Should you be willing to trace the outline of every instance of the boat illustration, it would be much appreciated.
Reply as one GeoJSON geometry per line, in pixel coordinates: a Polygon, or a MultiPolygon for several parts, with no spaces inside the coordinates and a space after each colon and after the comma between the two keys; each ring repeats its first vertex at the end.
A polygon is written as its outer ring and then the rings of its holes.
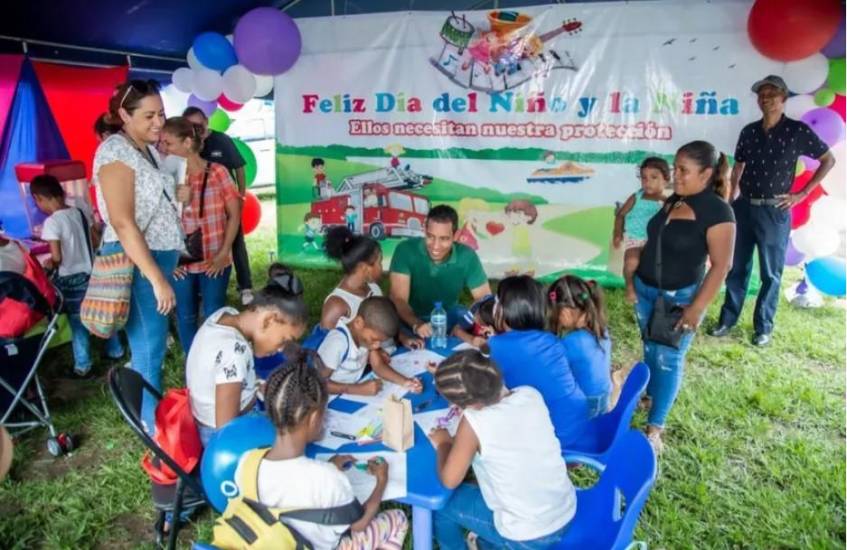
{"type": "Polygon", "coordinates": [[[543,183],[547,184],[568,183],[578,183],[591,177],[594,175],[594,170],[576,163],[568,161],[553,168],[544,168],[536,170],[527,178],[527,183],[543,183]]]}

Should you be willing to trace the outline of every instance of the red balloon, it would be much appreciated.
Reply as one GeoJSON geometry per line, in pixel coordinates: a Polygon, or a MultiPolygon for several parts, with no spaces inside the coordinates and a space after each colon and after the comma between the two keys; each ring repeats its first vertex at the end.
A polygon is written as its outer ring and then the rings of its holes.
{"type": "MultiPolygon", "coordinates": [[[[796,229],[806,224],[810,218],[811,208],[812,204],[825,194],[823,188],[819,185],[803,200],[796,204],[791,210],[791,225],[792,229],[796,229]]],[[[791,192],[798,192],[806,185],[815,172],[811,170],[807,170],[795,178],[791,188],[791,192]]]]}
{"type": "Polygon", "coordinates": [[[244,105],[239,103],[234,102],[222,94],[219,96],[218,101],[220,107],[226,111],[232,112],[240,110],[244,105]]]}
{"type": "Polygon", "coordinates": [[[750,41],[762,55],[780,61],[793,61],[803,59],[819,51],[830,42],[837,32],[842,20],[843,8],[839,0],[756,0],[750,12],[747,27],[750,41]]]}
{"type": "Polygon", "coordinates": [[[835,99],[829,106],[829,108],[835,111],[845,121],[845,96],[836,94],[835,99]]]}
{"type": "Polygon", "coordinates": [[[253,231],[258,227],[261,216],[261,204],[255,195],[248,190],[245,194],[242,210],[242,225],[243,233],[246,235],[253,231]]]}

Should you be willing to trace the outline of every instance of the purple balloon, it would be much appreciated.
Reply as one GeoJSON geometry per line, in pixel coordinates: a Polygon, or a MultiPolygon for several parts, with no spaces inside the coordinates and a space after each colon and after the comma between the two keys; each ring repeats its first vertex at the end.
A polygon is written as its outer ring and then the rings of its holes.
{"type": "Polygon", "coordinates": [[[827,108],[817,108],[808,112],[801,117],[801,121],[809,125],[816,134],[826,143],[831,147],[844,138],[845,127],[844,122],[838,114],[834,110],[827,108]]]}
{"type": "Polygon", "coordinates": [[[843,57],[845,54],[845,23],[843,20],[838,28],[838,30],[833,38],[820,52],[829,59],[843,57]]]}
{"type": "Polygon", "coordinates": [[[286,71],[295,63],[301,52],[301,37],[298,27],[292,18],[278,9],[266,7],[252,9],[239,20],[234,30],[234,47],[240,63],[254,74],[267,75],[277,75],[286,71]]]}
{"type": "Polygon", "coordinates": [[[800,264],[803,262],[805,255],[801,252],[796,249],[790,239],[789,240],[785,255],[785,265],[790,266],[795,266],[800,264]]]}
{"type": "Polygon", "coordinates": [[[804,155],[799,157],[801,161],[802,161],[804,165],[806,170],[813,170],[811,171],[817,170],[821,162],[816,159],[804,155]]]}
{"type": "Polygon", "coordinates": [[[193,94],[191,94],[188,100],[187,105],[199,108],[205,113],[207,117],[210,117],[217,107],[217,102],[213,100],[214,101],[206,101],[199,98],[193,94]]]}

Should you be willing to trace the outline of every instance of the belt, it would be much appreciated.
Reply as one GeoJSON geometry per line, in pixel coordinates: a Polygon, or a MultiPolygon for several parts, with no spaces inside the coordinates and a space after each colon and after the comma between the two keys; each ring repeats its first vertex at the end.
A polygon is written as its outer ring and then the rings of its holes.
{"type": "Polygon", "coordinates": [[[777,206],[782,202],[783,198],[757,198],[743,197],[753,206],[777,206]]]}

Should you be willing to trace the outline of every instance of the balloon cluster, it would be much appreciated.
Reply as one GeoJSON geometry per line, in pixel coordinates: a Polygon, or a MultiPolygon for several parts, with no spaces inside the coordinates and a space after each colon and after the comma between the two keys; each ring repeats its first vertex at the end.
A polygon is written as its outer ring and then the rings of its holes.
{"type": "MultiPolygon", "coordinates": [[[[847,295],[847,269],[841,244],[841,236],[847,228],[847,189],[845,143],[845,25],[842,3],[837,0],[756,0],[750,12],[747,25],[749,38],[755,48],[766,57],[783,62],[782,75],[792,95],[786,102],[785,112],[788,117],[802,120],[830,147],[836,159],[836,166],[810,195],[791,210],[792,231],[785,261],[786,265],[804,265],[808,282],[822,293],[835,296],[847,295]]],[[[797,165],[792,192],[801,190],[812,177],[819,164],[816,160],[802,156],[797,165]]]]}
{"type": "MultiPolygon", "coordinates": [[[[209,119],[209,128],[224,133],[232,123],[228,112],[238,111],[249,99],[267,96],[273,89],[275,76],[283,73],[294,65],[301,52],[301,38],[299,30],[293,19],[283,12],[274,8],[263,7],[251,10],[239,19],[232,35],[225,36],[214,32],[204,32],[196,37],[186,56],[188,67],[179,68],[172,74],[172,85],[164,88],[162,94],[166,112],[180,112],[187,106],[199,107],[209,119]]],[[[244,233],[249,233],[257,227],[261,213],[259,202],[252,193],[247,192],[242,217],[244,233]]],[[[232,139],[245,161],[245,178],[248,187],[254,182],[257,172],[256,157],[248,145],[239,139],[232,139]]]]}

